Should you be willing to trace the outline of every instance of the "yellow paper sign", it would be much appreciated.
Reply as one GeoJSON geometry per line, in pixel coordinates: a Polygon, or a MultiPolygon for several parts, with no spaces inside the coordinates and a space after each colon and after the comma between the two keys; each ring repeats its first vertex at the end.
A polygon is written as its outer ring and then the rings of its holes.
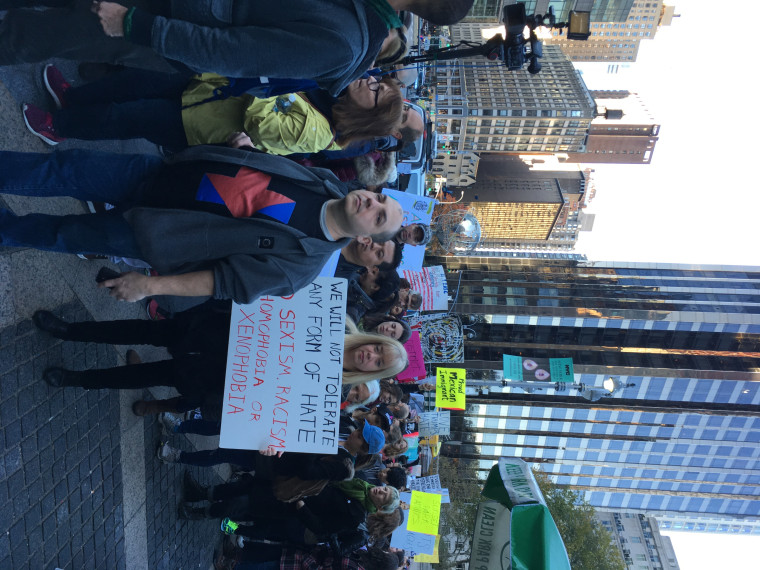
{"type": "Polygon", "coordinates": [[[432,535],[437,535],[439,524],[441,505],[441,495],[416,491],[412,491],[412,495],[408,517],[407,531],[409,531],[432,535]]]}
{"type": "Polygon", "coordinates": [[[415,554],[414,559],[415,562],[438,563],[440,562],[439,557],[439,551],[440,535],[437,535],[435,541],[434,552],[432,555],[428,554],[415,554]]]}
{"type": "Polygon", "coordinates": [[[465,402],[466,370],[454,368],[437,368],[436,399],[436,406],[448,409],[456,409],[465,410],[465,402]]]}

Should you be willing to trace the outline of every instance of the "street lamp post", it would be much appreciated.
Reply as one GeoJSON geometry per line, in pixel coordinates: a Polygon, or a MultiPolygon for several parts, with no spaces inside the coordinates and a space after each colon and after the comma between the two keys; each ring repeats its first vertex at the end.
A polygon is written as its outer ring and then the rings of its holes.
{"type": "Polygon", "coordinates": [[[631,383],[625,384],[617,377],[609,376],[603,383],[603,388],[587,385],[583,383],[543,382],[505,381],[504,386],[519,388],[526,392],[531,393],[549,388],[553,388],[558,392],[563,392],[568,389],[573,389],[578,391],[580,396],[589,401],[597,401],[605,397],[608,397],[623,388],[636,386],[631,383]]]}

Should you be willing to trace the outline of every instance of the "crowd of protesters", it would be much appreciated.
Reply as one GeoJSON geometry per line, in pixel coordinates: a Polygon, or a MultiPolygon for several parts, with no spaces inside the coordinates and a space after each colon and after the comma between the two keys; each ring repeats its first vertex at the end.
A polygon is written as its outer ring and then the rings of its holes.
{"type": "Polygon", "coordinates": [[[431,228],[421,224],[402,225],[403,209],[379,189],[395,176],[395,151],[423,135],[424,119],[404,99],[392,67],[408,53],[408,14],[443,26],[464,18],[474,0],[127,0],[119,3],[84,0],[0,0],[0,65],[43,62],[54,57],[79,61],[80,80],[71,83],[55,65],[45,64],[41,79],[51,101],[47,108],[23,104],[22,117],[31,132],[52,147],[69,139],[146,139],[162,147],[151,155],[114,154],[80,149],[72,141],[50,153],[0,152],[0,192],[32,196],[70,196],[87,202],[93,213],[73,216],[21,215],[0,208],[0,244],[123,261],[137,270],[103,276],[99,284],[117,301],[148,301],[150,320],[69,323],[44,310],[35,312],[34,324],[54,337],[73,341],[165,346],[172,358],[143,364],[134,349],[127,352],[127,366],[95,370],[46,369],[42,379],[54,388],[117,389],[172,386],[180,395],[166,400],[139,400],[132,406],[136,415],[158,414],[167,436],[157,450],[161,461],[204,467],[225,463],[234,465],[233,480],[205,488],[186,471],[178,514],[186,519],[217,518],[230,538],[215,563],[218,568],[391,570],[407,564],[405,553],[389,546],[389,536],[406,517],[399,493],[407,485],[409,441],[427,384],[399,385],[394,378],[409,365],[404,345],[412,331],[405,315],[421,308],[422,298],[398,272],[404,247],[426,245],[431,228]],[[231,302],[248,303],[264,295],[289,295],[309,284],[338,249],[340,256],[335,275],[349,280],[339,444],[337,455],[220,449],[185,453],[171,444],[175,434],[219,435],[231,302]]]}

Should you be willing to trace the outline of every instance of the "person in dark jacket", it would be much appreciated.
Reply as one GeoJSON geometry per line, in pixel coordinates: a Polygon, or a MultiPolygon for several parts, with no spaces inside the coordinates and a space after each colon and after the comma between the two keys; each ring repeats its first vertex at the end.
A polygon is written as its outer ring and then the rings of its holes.
{"type": "Polygon", "coordinates": [[[373,66],[391,29],[400,28],[402,24],[394,11],[409,9],[431,22],[444,25],[455,23],[465,16],[474,0],[379,0],[291,0],[284,2],[265,0],[170,0],[166,2],[152,2],[148,0],[125,0],[121,3],[75,0],[72,7],[45,11],[13,10],[7,14],[0,29],[0,65],[42,61],[54,57],[107,62],[167,71],[177,66],[197,72],[212,72],[235,78],[275,77],[314,79],[320,86],[335,95],[373,66]]]}
{"type": "MultiPolygon", "coordinates": [[[[257,494],[253,512],[243,510],[248,507],[240,502],[236,493],[237,501],[214,502],[208,507],[180,507],[180,515],[188,518],[219,517],[235,518],[225,513],[235,512],[240,514],[242,519],[255,521],[254,526],[238,528],[235,533],[250,538],[283,541],[299,544],[328,539],[330,535],[353,531],[366,520],[367,515],[379,512],[392,513],[398,508],[400,501],[398,490],[388,486],[373,486],[361,480],[353,479],[349,481],[329,483],[320,494],[307,497],[291,506],[281,502],[272,504],[257,494]],[[267,523],[256,525],[257,520],[267,523]]],[[[214,492],[214,498],[227,494],[216,486],[214,492]]]]}
{"type": "Polygon", "coordinates": [[[334,251],[349,244],[351,238],[362,236],[379,242],[390,239],[400,227],[403,213],[399,203],[383,195],[357,190],[347,193],[344,185],[328,171],[311,170],[281,157],[231,148],[198,146],[175,155],[169,165],[155,156],[114,154],[77,150],[48,154],[0,152],[0,191],[20,195],[45,196],[67,195],[85,200],[106,201],[118,207],[103,213],[75,216],[53,216],[36,214],[20,217],[0,208],[0,245],[23,246],[51,251],[108,255],[144,259],[162,275],[151,278],[132,272],[99,284],[120,300],[136,301],[150,295],[173,295],[234,300],[246,304],[263,295],[290,295],[312,281],[334,251]]]}

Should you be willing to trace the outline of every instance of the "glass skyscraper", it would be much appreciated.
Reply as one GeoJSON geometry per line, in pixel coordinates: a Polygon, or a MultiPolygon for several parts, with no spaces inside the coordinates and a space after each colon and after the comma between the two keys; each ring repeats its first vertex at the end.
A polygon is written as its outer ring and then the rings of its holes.
{"type": "Polygon", "coordinates": [[[496,458],[506,454],[540,464],[556,483],[579,491],[591,504],[601,509],[656,516],[662,528],[760,534],[760,268],[595,262],[563,260],[515,260],[449,257],[440,259],[450,271],[449,290],[458,293],[454,309],[469,326],[465,350],[468,386],[487,390],[469,399],[466,411],[452,423],[452,438],[460,443],[446,445],[445,453],[473,461],[484,474],[496,458]],[[551,383],[529,394],[500,380],[503,354],[539,357],[573,357],[576,381],[597,388],[611,375],[627,386],[613,395],[591,403],[570,390],[557,391],[551,383]]]}

